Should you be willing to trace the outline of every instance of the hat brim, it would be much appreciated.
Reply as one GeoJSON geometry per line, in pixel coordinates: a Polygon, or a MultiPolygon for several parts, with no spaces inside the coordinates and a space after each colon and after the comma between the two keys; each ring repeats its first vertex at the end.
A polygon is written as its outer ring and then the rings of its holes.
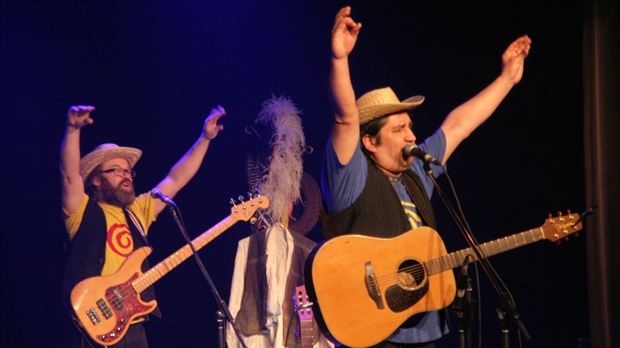
{"type": "Polygon", "coordinates": [[[424,97],[418,95],[406,99],[399,103],[392,103],[366,106],[364,107],[358,108],[358,112],[360,121],[360,126],[379,118],[402,112],[409,111],[419,106],[424,101],[424,97]]]}
{"type": "Polygon", "coordinates": [[[109,160],[117,158],[123,158],[127,160],[131,168],[133,168],[142,155],[142,151],[136,148],[124,147],[116,147],[110,148],[96,150],[83,157],[80,161],[80,174],[84,182],[96,167],[109,160]]]}

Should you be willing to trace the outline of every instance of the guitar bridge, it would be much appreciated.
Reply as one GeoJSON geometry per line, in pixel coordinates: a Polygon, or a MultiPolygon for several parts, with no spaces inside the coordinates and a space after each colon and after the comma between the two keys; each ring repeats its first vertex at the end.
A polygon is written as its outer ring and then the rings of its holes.
{"type": "Polygon", "coordinates": [[[367,289],[371,298],[375,301],[378,309],[385,309],[380,289],[374,270],[370,261],[365,263],[366,274],[365,278],[367,289]]]}
{"type": "Polygon", "coordinates": [[[101,320],[99,316],[94,308],[91,308],[87,310],[86,313],[88,317],[94,325],[100,324],[101,320]]]}

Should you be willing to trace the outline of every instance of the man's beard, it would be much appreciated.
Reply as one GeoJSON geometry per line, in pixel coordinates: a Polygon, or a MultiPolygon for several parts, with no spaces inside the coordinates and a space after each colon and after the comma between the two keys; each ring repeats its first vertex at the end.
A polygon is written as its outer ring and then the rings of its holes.
{"type": "Polygon", "coordinates": [[[135,193],[133,183],[127,179],[120,182],[117,187],[113,187],[111,183],[104,177],[102,175],[100,189],[103,196],[105,202],[107,203],[124,207],[129,205],[133,203],[135,199],[135,193]],[[121,187],[125,180],[129,182],[131,186],[130,192],[125,192],[121,187]]]}

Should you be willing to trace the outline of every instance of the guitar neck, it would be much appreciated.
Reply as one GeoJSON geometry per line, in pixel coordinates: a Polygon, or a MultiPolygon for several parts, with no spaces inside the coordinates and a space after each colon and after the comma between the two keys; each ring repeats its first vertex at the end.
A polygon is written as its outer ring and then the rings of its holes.
{"type": "MultiPolygon", "coordinates": [[[[179,265],[193,254],[193,252],[189,244],[186,245],[147,271],[131,283],[132,285],[137,292],[140,293],[179,265]]],[[[206,245],[225,231],[236,222],[231,215],[218,223],[211,228],[200,235],[191,242],[196,252],[206,245]]]]}
{"type": "Polygon", "coordinates": [[[300,322],[301,334],[301,347],[304,348],[312,348],[313,346],[314,335],[313,328],[313,324],[312,320],[304,320],[300,322]]]}
{"type": "MultiPolygon", "coordinates": [[[[488,257],[523,246],[536,242],[546,238],[541,227],[537,229],[533,229],[481,244],[478,247],[484,257],[488,257]]],[[[461,266],[467,255],[471,255],[474,260],[478,261],[478,256],[472,248],[468,248],[462,250],[447,254],[440,257],[428,260],[424,262],[426,268],[429,276],[443,272],[461,266]]]]}

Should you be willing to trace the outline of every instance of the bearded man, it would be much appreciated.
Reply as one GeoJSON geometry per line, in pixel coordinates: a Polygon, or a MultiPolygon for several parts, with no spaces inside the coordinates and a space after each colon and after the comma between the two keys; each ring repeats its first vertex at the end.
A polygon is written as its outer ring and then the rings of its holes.
{"type": "MultiPolygon", "coordinates": [[[[135,148],[121,147],[114,144],[102,144],[93,151],[80,159],[80,132],[82,127],[94,123],[90,115],[95,109],[91,106],[73,106],[68,110],[66,130],[60,153],[60,169],[62,181],[62,205],[65,224],[70,242],[68,262],[63,281],[63,302],[69,307],[70,294],[75,285],[87,278],[114,274],[133,251],[147,244],[146,238],[149,227],[166,205],[163,201],[157,200],[148,192],[136,197],[134,189],[135,166],[143,152],[135,148]]],[[[198,170],[212,141],[223,128],[217,121],[226,114],[224,108],[220,106],[212,109],[203,126],[202,134],[189,150],[172,168],[169,173],[154,189],[169,197],[173,197],[188,183],[198,170]]],[[[142,322],[149,319],[147,315],[133,319],[123,338],[110,347],[149,347],[142,322]]],[[[90,346],[86,335],[75,329],[80,329],[80,323],[74,320],[75,325],[69,333],[65,347],[81,347],[90,346]]],[[[142,300],[146,302],[156,299],[152,286],[140,293],[142,300]]],[[[149,268],[147,259],[142,265],[143,272],[149,268]]],[[[157,307],[151,314],[161,316],[157,307]]]]}

